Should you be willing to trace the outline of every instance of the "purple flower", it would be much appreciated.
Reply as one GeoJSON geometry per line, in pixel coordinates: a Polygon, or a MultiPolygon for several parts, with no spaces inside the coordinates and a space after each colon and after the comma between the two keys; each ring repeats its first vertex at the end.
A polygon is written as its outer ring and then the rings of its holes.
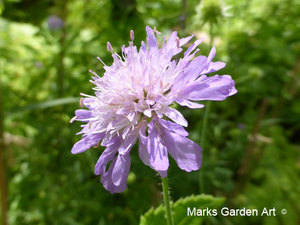
{"type": "Polygon", "coordinates": [[[82,131],[78,133],[83,135],[81,140],[76,143],[71,150],[73,154],[81,153],[94,146],[103,145],[105,149],[95,166],[95,175],[101,175],[101,181],[106,189],[112,193],[122,192],[127,186],[127,180],[131,163],[130,152],[134,144],[139,141],[138,153],[143,163],[154,169],[163,177],[167,176],[169,164],[168,154],[173,158],[181,169],[188,172],[198,170],[201,165],[201,148],[187,137],[189,133],[183,128],[189,124],[179,111],[171,107],[175,102],[182,106],[186,106],[190,108],[201,108],[205,106],[194,101],[212,100],[220,101],[236,93],[235,84],[229,75],[207,77],[206,74],[220,70],[226,65],[222,62],[211,62],[217,50],[213,47],[208,56],[194,56],[198,51],[197,47],[202,41],[197,39],[185,52],[183,57],[177,60],[173,57],[182,51],[182,46],[191,40],[193,36],[179,39],[176,32],[172,33],[167,41],[163,40],[162,48],[158,47],[157,40],[158,32],[146,26],[147,37],[146,45],[143,41],[139,50],[133,44],[134,34],[131,30],[131,41],[128,47],[122,46],[122,57],[115,53],[109,42],[107,46],[114,60],[111,66],[106,65],[98,58],[104,64],[105,74],[101,77],[92,71],[90,71],[94,76],[92,82],[95,86],[95,96],[83,95],[81,102],[87,109],[76,110],[76,115],[71,122],[75,120],[84,122],[82,131]]]}
{"type": "Polygon", "coordinates": [[[51,30],[57,30],[61,29],[64,25],[64,21],[60,18],[54,15],[51,15],[48,19],[47,21],[48,25],[51,30]]]}

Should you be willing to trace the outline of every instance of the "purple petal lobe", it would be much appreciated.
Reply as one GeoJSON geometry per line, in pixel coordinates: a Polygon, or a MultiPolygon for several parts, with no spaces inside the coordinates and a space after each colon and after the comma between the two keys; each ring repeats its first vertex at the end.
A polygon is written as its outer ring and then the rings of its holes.
{"type": "Polygon", "coordinates": [[[205,70],[202,71],[201,74],[206,74],[218,71],[219,70],[220,70],[226,66],[226,64],[222,62],[218,61],[219,62],[210,62],[205,70]]]}
{"type": "Polygon", "coordinates": [[[77,115],[77,119],[87,119],[91,117],[92,115],[91,111],[82,109],[77,110],[75,112],[76,117],[77,115]]]}
{"type": "Polygon", "coordinates": [[[213,46],[209,54],[208,58],[208,62],[211,62],[214,57],[216,53],[216,48],[213,46]]]}
{"type": "Polygon", "coordinates": [[[163,145],[159,132],[159,128],[154,124],[153,119],[148,126],[149,126],[149,135],[147,145],[147,147],[149,155],[149,160],[150,166],[154,169],[158,171],[164,171],[168,169],[169,165],[167,150],[165,145],[163,145]]]}
{"type": "Polygon", "coordinates": [[[156,38],[153,30],[148,26],[147,25],[146,29],[148,40],[148,42],[147,43],[150,48],[155,47],[157,47],[156,40],[156,38]]]}
{"type": "Polygon", "coordinates": [[[82,139],[74,144],[74,145],[71,151],[73,153],[71,154],[76,154],[81,153],[85,151],[91,147],[92,146],[87,145],[85,142],[85,138],[82,139]]]}
{"type": "Polygon", "coordinates": [[[189,135],[187,131],[181,126],[175,123],[173,123],[169,121],[161,119],[158,120],[158,121],[162,127],[163,126],[165,129],[169,129],[168,130],[176,133],[182,136],[187,136],[189,135]]]}
{"type": "Polygon", "coordinates": [[[164,132],[163,139],[165,142],[169,153],[172,157],[177,163],[179,167],[180,168],[188,172],[198,170],[201,166],[201,160],[202,156],[201,153],[201,149],[197,144],[185,137],[179,135],[173,132],[164,132]]]}
{"type": "Polygon", "coordinates": [[[175,91],[184,88],[188,83],[192,83],[201,73],[206,66],[207,58],[204,56],[198,56],[191,62],[185,70],[176,80],[172,88],[172,91],[175,91]]]}
{"type": "Polygon", "coordinates": [[[195,35],[193,35],[183,38],[180,39],[180,46],[182,46],[189,42],[194,36],[195,35]]]}
{"type": "Polygon", "coordinates": [[[203,40],[201,39],[197,40],[196,40],[188,49],[184,54],[184,56],[186,56],[190,54],[203,40]]]}
{"type": "Polygon", "coordinates": [[[107,165],[109,161],[113,160],[117,152],[119,145],[120,147],[120,142],[119,140],[115,140],[117,141],[113,144],[107,147],[101,155],[98,160],[95,166],[95,174],[98,175],[102,174],[101,175],[105,174],[106,168],[107,165]]]}
{"type": "Polygon", "coordinates": [[[205,56],[198,56],[191,62],[187,68],[184,73],[184,83],[191,82],[195,80],[200,74],[205,67],[206,66],[205,61],[206,63],[207,59],[205,56]]]}
{"type": "Polygon", "coordinates": [[[145,132],[146,130],[146,123],[144,123],[141,127],[139,131],[139,156],[141,160],[142,160],[145,165],[150,165],[149,162],[149,156],[147,146],[148,137],[147,139],[145,132]]]}
{"type": "Polygon", "coordinates": [[[181,113],[177,110],[173,108],[168,107],[165,111],[164,114],[178,124],[186,127],[188,124],[188,123],[181,113]]]}
{"type": "Polygon", "coordinates": [[[131,163],[130,155],[128,154],[123,155],[119,154],[117,157],[117,159],[112,172],[112,179],[113,183],[115,186],[126,185],[131,163]]]}
{"type": "Polygon", "coordinates": [[[125,176],[121,179],[119,185],[115,185],[113,182],[112,178],[112,174],[115,166],[116,165],[117,157],[112,161],[112,162],[108,171],[108,172],[101,176],[101,179],[100,179],[105,189],[109,191],[111,193],[120,193],[124,191],[127,187],[127,182],[128,174],[125,173],[127,171],[125,171],[123,175],[125,176]]]}
{"type": "Polygon", "coordinates": [[[177,48],[176,40],[177,36],[177,32],[175,31],[173,32],[172,32],[165,46],[163,47],[167,50],[169,50],[173,48],[173,49],[177,48]]]}
{"type": "Polygon", "coordinates": [[[71,154],[76,154],[81,153],[94,146],[98,144],[103,138],[105,134],[103,133],[99,133],[101,134],[95,134],[87,136],[83,138],[79,141],[75,143],[71,151],[73,153],[71,154]]]}
{"type": "Polygon", "coordinates": [[[193,109],[198,108],[202,108],[205,106],[202,104],[197,103],[187,100],[177,99],[176,102],[182,106],[186,106],[193,109]]]}
{"type": "Polygon", "coordinates": [[[132,147],[136,142],[138,135],[138,131],[136,130],[134,130],[130,132],[129,133],[124,140],[120,147],[119,152],[121,154],[126,154],[130,151],[132,147]]]}
{"type": "Polygon", "coordinates": [[[235,84],[231,77],[227,75],[219,76],[220,75],[216,75],[212,77],[205,77],[199,81],[194,82],[193,84],[189,86],[179,94],[180,98],[185,99],[198,101],[205,100],[209,100],[220,101],[226,99],[226,97],[230,96],[236,93],[235,84]]]}

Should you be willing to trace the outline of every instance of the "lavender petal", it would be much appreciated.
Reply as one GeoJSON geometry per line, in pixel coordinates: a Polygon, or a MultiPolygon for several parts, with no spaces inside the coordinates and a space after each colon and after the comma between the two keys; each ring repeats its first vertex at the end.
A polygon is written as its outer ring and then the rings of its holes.
{"type": "Polygon", "coordinates": [[[181,113],[177,110],[173,108],[168,107],[164,112],[164,114],[178,124],[186,127],[188,124],[188,123],[181,113]]]}
{"type": "Polygon", "coordinates": [[[157,47],[156,40],[156,38],[153,30],[148,26],[147,25],[146,29],[148,41],[147,44],[150,48],[155,47],[157,47]]]}
{"type": "Polygon", "coordinates": [[[117,154],[118,147],[120,146],[120,142],[118,139],[115,143],[107,147],[101,155],[98,160],[95,166],[95,174],[97,175],[101,175],[105,174],[107,164],[114,159],[116,154],[117,154]]]}
{"type": "Polygon", "coordinates": [[[164,132],[163,139],[166,144],[169,153],[176,162],[181,169],[186,171],[189,172],[197,170],[201,167],[201,160],[202,156],[201,153],[201,149],[197,144],[185,137],[179,135],[173,132],[164,132]]]}
{"type": "Polygon", "coordinates": [[[148,124],[149,130],[149,135],[148,139],[147,146],[149,157],[149,162],[151,167],[157,171],[164,171],[168,169],[169,165],[169,163],[167,151],[166,147],[162,142],[159,132],[158,127],[154,124],[154,120],[153,120],[148,124]]]}
{"type": "Polygon", "coordinates": [[[235,84],[234,82],[229,75],[224,75],[222,76],[216,75],[212,77],[206,77],[197,82],[197,81],[192,84],[185,89],[179,94],[180,98],[178,99],[185,99],[198,101],[205,100],[211,100],[218,101],[225,100],[227,97],[232,95],[236,93],[235,84]]]}
{"type": "Polygon", "coordinates": [[[126,187],[127,180],[130,168],[131,161],[130,156],[129,154],[123,154],[125,155],[119,154],[117,157],[116,162],[113,168],[112,175],[112,181],[115,186],[124,186],[126,187]]]}
{"type": "Polygon", "coordinates": [[[164,126],[164,128],[169,130],[169,132],[171,131],[176,133],[182,136],[188,136],[188,132],[181,126],[176,123],[173,123],[169,121],[162,119],[158,119],[158,121],[163,128],[164,126]]]}
{"type": "Polygon", "coordinates": [[[101,133],[99,134],[95,134],[87,136],[83,138],[79,141],[75,143],[71,151],[72,154],[76,154],[81,153],[92,147],[96,145],[103,139],[104,135],[105,134],[101,133]]]}
{"type": "Polygon", "coordinates": [[[113,194],[114,193],[120,193],[124,191],[127,187],[127,182],[128,174],[123,174],[126,176],[119,185],[115,185],[113,182],[112,177],[112,173],[116,163],[117,159],[117,156],[112,162],[108,171],[103,175],[102,175],[100,180],[102,183],[105,189],[109,191],[109,192],[113,194]]]}

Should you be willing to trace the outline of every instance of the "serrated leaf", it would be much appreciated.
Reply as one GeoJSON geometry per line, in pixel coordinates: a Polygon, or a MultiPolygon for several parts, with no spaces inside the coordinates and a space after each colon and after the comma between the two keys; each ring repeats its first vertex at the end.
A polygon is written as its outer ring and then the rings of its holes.
{"type": "MultiPolygon", "coordinates": [[[[174,224],[179,225],[198,225],[202,224],[202,223],[206,216],[197,217],[199,216],[187,216],[187,209],[189,206],[192,210],[195,206],[198,209],[206,209],[204,208],[212,209],[216,209],[220,207],[224,202],[226,198],[218,197],[214,197],[210,195],[206,195],[202,194],[203,195],[194,196],[194,195],[184,198],[180,199],[174,203],[171,203],[173,214],[174,224]]],[[[140,225],[151,225],[162,224],[162,221],[166,221],[165,216],[165,210],[162,204],[156,208],[157,209],[152,208],[141,217],[140,221],[140,225]]]]}

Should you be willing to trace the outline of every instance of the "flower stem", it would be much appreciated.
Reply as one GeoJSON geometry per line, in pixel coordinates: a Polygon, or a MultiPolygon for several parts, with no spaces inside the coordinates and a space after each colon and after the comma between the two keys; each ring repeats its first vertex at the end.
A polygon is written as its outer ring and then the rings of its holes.
{"type": "MultiPolygon", "coordinates": [[[[201,134],[201,138],[200,142],[203,150],[205,147],[205,136],[208,120],[208,116],[210,111],[211,105],[211,101],[209,101],[206,105],[203,121],[201,134]]],[[[199,172],[199,191],[203,193],[205,192],[204,187],[204,169],[203,166],[199,172]]],[[[214,27],[213,23],[210,23],[209,26],[209,32],[210,38],[209,45],[209,49],[211,49],[213,45],[214,40],[214,36],[213,27],[214,27]]]]}
{"type": "Polygon", "coordinates": [[[206,105],[206,106],[204,114],[202,129],[201,136],[201,145],[203,149],[205,146],[204,147],[205,143],[205,136],[207,125],[209,112],[211,107],[211,102],[209,101],[206,105]]]}
{"type": "MultiPolygon", "coordinates": [[[[201,139],[200,141],[202,149],[206,148],[205,147],[205,136],[207,125],[209,112],[211,107],[211,102],[209,101],[206,106],[204,114],[202,129],[201,135],[201,139]]],[[[205,192],[204,185],[204,169],[203,166],[199,172],[199,189],[200,193],[204,193],[205,192]]]]}
{"type": "Polygon", "coordinates": [[[170,200],[169,196],[168,185],[167,177],[163,178],[162,177],[162,182],[163,192],[165,208],[166,212],[167,222],[168,225],[174,225],[172,215],[170,204],[170,200]]]}

